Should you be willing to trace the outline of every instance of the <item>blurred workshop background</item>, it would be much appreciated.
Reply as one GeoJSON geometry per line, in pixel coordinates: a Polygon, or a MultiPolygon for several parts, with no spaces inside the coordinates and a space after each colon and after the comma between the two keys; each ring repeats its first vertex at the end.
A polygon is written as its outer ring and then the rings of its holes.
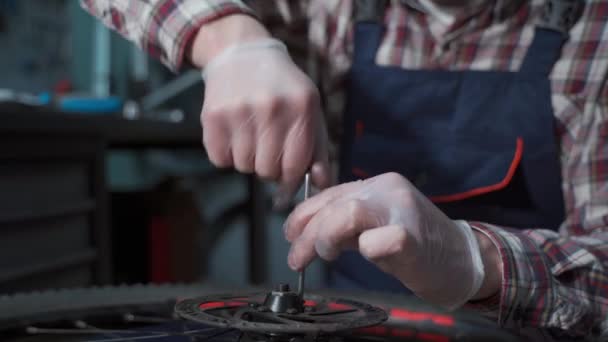
{"type": "MultiPolygon", "coordinates": [[[[272,185],[231,171],[215,169],[208,161],[202,148],[199,118],[204,86],[197,70],[185,70],[175,75],[93,19],[73,0],[0,0],[0,216],[0,293],[49,288],[128,283],[203,282],[232,285],[270,284],[282,281],[295,282],[296,276],[286,265],[288,246],[280,229],[288,211],[276,212],[271,209],[272,185]]],[[[316,263],[308,270],[307,283],[315,288],[323,275],[323,267],[316,263]]],[[[306,53],[306,47],[289,47],[294,55],[306,53]]]]}

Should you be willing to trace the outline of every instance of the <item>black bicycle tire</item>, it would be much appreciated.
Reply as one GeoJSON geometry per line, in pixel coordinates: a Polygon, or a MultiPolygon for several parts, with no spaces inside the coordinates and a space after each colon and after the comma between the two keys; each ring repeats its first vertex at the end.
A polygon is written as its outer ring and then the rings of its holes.
{"type": "Polygon", "coordinates": [[[70,288],[0,296],[0,330],[7,330],[18,326],[22,326],[29,321],[43,321],[45,316],[50,317],[72,312],[81,312],[85,310],[100,310],[121,307],[126,308],[153,305],[161,305],[177,298],[184,298],[209,293],[218,289],[217,287],[198,284],[169,284],[163,285],[138,284],[132,285],[79,288],[70,288]]]}
{"type": "MultiPolygon", "coordinates": [[[[42,322],[72,315],[75,319],[83,313],[91,311],[100,312],[105,309],[125,309],[165,304],[172,305],[176,299],[194,297],[221,292],[244,292],[259,291],[261,288],[230,288],[201,284],[168,284],[162,285],[139,284],[133,285],[62,289],[0,296],[0,332],[27,326],[28,322],[42,322]]],[[[479,337],[485,336],[497,341],[515,341],[514,336],[507,332],[498,332],[494,330],[489,322],[473,315],[460,315],[459,324],[463,331],[469,333],[477,329],[479,337]]],[[[424,304],[396,295],[389,295],[382,293],[369,293],[365,292],[366,299],[373,305],[379,305],[383,303],[394,305],[405,304],[416,308],[424,304]]],[[[361,294],[341,294],[345,298],[362,299],[361,294]]],[[[336,297],[337,292],[327,291],[313,291],[322,294],[336,297]]],[[[486,339],[473,338],[474,341],[481,341],[486,339]]]]}

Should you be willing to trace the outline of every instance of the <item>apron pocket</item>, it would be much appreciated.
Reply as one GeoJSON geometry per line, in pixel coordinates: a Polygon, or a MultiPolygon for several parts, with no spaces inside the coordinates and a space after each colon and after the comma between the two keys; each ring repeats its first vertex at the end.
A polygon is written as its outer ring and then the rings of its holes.
{"type": "Polygon", "coordinates": [[[366,133],[355,139],[351,154],[351,171],[356,177],[365,178],[389,172],[398,172],[411,181],[414,185],[434,202],[441,203],[458,201],[503,189],[510,183],[522,159],[524,143],[522,138],[504,139],[498,142],[496,137],[485,139],[465,137],[446,137],[432,141],[425,141],[421,139],[397,139],[366,133]]]}

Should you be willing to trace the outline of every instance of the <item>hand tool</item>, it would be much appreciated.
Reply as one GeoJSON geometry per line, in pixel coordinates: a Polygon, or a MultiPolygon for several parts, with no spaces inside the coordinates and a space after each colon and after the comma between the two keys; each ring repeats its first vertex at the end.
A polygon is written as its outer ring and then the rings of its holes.
{"type": "MultiPolygon", "coordinates": [[[[305,173],[304,182],[304,201],[305,201],[310,197],[311,179],[310,172],[305,173]]],[[[305,267],[299,272],[298,281],[298,294],[302,299],[304,294],[305,272],[305,267]]]]}

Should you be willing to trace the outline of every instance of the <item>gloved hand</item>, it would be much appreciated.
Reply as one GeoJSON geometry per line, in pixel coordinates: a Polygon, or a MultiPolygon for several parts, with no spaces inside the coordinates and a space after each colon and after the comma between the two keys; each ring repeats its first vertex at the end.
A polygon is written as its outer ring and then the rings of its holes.
{"type": "Polygon", "coordinates": [[[288,218],[285,225],[285,236],[292,244],[288,259],[291,268],[298,270],[308,264],[317,255],[326,260],[334,260],[344,249],[358,249],[361,254],[384,271],[394,276],[421,298],[449,309],[454,309],[468,301],[478,292],[484,279],[484,268],[477,240],[471,228],[465,222],[453,221],[446,216],[408,181],[398,174],[389,173],[365,180],[342,184],[326,190],[300,204],[288,218]]]}
{"type": "Polygon", "coordinates": [[[281,206],[297,191],[304,174],[311,165],[313,183],[320,188],[328,187],[330,180],[327,145],[327,134],[321,111],[319,95],[315,85],[292,61],[283,42],[269,38],[260,38],[255,40],[234,44],[228,47],[208,62],[203,71],[205,83],[205,101],[201,117],[203,130],[204,143],[210,160],[218,167],[234,167],[242,173],[255,173],[265,179],[278,181],[280,186],[274,203],[281,206]]]}

